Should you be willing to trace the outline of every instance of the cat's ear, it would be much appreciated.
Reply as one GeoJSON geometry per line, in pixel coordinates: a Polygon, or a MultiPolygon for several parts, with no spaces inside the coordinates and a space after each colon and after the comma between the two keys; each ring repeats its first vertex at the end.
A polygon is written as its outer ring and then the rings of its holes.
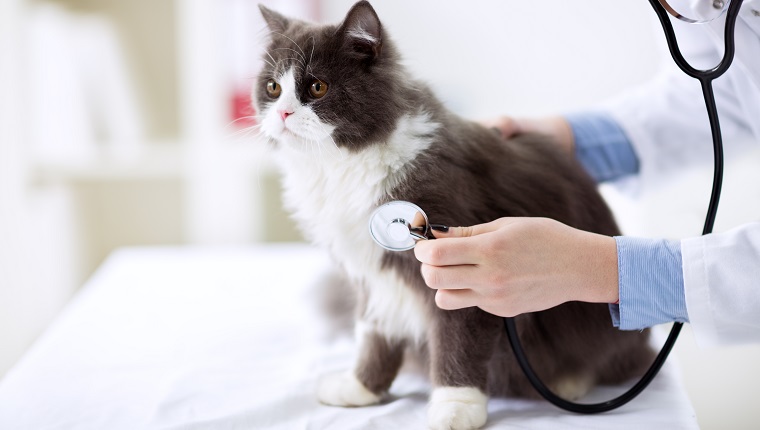
{"type": "Polygon", "coordinates": [[[339,34],[349,42],[355,52],[371,59],[377,58],[380,54],[382,46],[382,26],[376,13],[368,1],[360,1],[354,5],[348,13],[345,19],[338,29],[339,34]]]}
{"type": "Polygon", "coordinates": [[[261,4],[259,4],[259,8],[262,15],[270,30],[275,33],[282,33],[286,30],[290,23],[290,20],[286,17],[268,8],[261,4]]]}

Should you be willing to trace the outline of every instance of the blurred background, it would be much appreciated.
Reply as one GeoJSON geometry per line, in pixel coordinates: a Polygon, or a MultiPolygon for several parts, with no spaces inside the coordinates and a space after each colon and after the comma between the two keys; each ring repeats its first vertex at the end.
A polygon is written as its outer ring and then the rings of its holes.
{"type": "MultiPolygon", "coordinates": [[[[10,368],[114,248],[137,245],[237,245],[300,240],[280,206],[279,178],[264,147],[256,140],[248,97],[266,35],[255,0],[0,0],[0,377],[10,368]]],[[[378,0],[372,2],[414,76],[425,78],[453,111],[475,120],[502,114],[529,116],[584,110],[644,82],[670,63],[663,36],[646,0],[602,0],[482,1],[455,2],[378,0]]],[[[699,351],[687,327],[676,349],[685,382],[703,428],[755,428],[760,418],[755,399],[760,381],[760,348],[755,346],[699,351]]],[[[709,196],[710,168],[690,170],[674,183],[630,197],[607,187],[603,189],[626,234],[675,238],[698,235],[709,196]]],[[[760,210],[760,152],[750,153],[729,165],[716,231],[756,218],[760,210]]],[[[315,21],[340,22],[354,0],[271,0],[262,2],[287,15],[315,21]]]]}

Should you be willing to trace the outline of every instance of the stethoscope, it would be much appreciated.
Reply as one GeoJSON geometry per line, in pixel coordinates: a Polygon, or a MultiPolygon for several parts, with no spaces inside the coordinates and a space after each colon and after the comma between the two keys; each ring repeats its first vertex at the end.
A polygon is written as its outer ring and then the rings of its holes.
{"type": "MultiPolygon", "coordinates": [[[[712,232],[721,192],[723,172],[723,150],[722,139],[712,82],[726,71],[732,62],[735,50],[734,37],[735,24],[743,0],[702,0],[702,8],[691,8],[696,0],[649,0],[657,15],[665,33],[670,53],[680,69],[689,76],[698,80],[701,85],[710,123],[714,150],[714,172],[711,196],[702,234],[708,234],[712,232]],[[716,18],[726,11],[724,43],[724,56],[718,65],[709,70],[698,70],[689,65],[680,51],[668,13],[680,20],[691,23],[704,23],[716,18]]],[[[575,403],[561,398],[548,389],[536,375],[526,357],[519,339],[513,318],[504,318],[505,327],[510,344],[523,371],[535,389],[547,400],[556,406],[572,412],[588,414],[610,411],[627,403],[643,391],[658,373],[675,343],[683,325],[675,322],[659,354],[642,378],[627,391],[614,399],[594,404],[575,403]]],[[[402,201],[392,201],[377,208],[370,217],[369,226],[370,234],[376,243],[387,250],[402,251],[412,249],[418,240],[433,239],[432,230],[446,230],[447,226],[430,224],[424,211],[413,203],[402,201]]]]}

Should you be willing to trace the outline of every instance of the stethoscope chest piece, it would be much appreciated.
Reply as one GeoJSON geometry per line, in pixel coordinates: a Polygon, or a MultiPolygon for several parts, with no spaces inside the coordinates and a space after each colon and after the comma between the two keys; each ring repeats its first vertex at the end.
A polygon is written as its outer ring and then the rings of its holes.
{"type": "Polygon", "coordinates": [[[375,210],[370,217],[369,224],[370,233],[374,241],[386,250],[395,251],[403,251],[412,249],[418,240],[427,240],[430,227],[427,216],[421,208],[412,203],[404,201],[393,201],[382,205],[375,210]]]}

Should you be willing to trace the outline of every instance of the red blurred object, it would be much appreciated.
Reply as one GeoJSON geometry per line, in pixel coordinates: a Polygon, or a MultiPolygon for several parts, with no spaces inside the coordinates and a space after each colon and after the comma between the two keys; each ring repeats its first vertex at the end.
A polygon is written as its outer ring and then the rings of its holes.
{"type": "Polygon", "coordinates": [[[246,128],[256,124],[256,120],[255,118],[256,112],[252,105],[251,99],[250,88],[246,87],[247,88],[240,88],[234,91],[231,98],[232,105],[231,108],[231,113],[233,124],[236,128],[246,128]]]}

